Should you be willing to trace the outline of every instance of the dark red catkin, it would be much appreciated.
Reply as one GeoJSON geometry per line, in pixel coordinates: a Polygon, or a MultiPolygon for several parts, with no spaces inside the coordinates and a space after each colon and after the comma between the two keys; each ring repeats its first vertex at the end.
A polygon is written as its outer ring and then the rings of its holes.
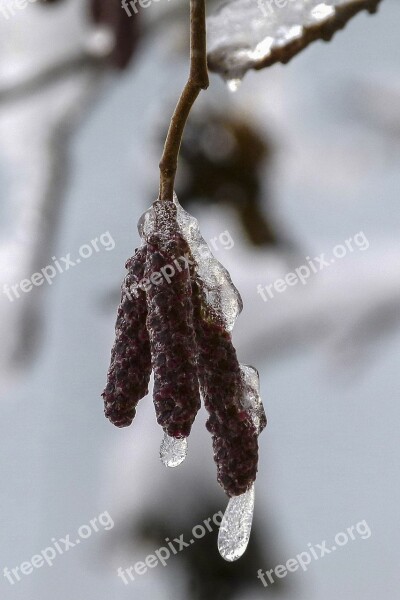
{"type": "Polygon", "coordinates": [[[148,393],[148,385],[151,373],[151,359],[149,338],[146,327],[146,321],[147,311],[145,293],[138,285],[143,278],[147,250],[146,246],[142,246],[125,264],[128,271],[121,288],[121,300],[118,309],[115,329],[116,335],[111,354],[111,361],[108,373],[107,384],[103,393],[105,412],[106,417],[115,425],[119,427],[125,427],[130,425],[136,413],[137,402],[148,393]]]}
{"type": "Polygon", "coordinates": [[[147,327],[149,332],[154,376],[154,399],[157,421],[168,435],[177,438],[187,437],[200,407],[200,396],[197,376],[195,336],[193,322],[193,309],[191,295],[190,267],[191,257],[189,248],[180,231],[176,218],[176,206],[171,202],[162,202],[156,201],[153,205],[155,230],[146,239],[148,246],[145,272],[147,307],[147,327]]]}
{"type": "MultiPolygon", "coordinates": [[[[215,461],[217,465],[217,478],[228,496],[237,496],[247,491],[256,478],[258,461],[258,431],[248,410],[244,409],[242,405],[244,390],[242,375],[230,334],[212,315],[206,303],[199,283],[193,281],[193,294],[196,336],[198,348],[198,375],[205,406],[210,415],[206,425],[212,436],[215,461]]],[[[262,420],[261,427],[265,426],[265,420],[262,420]]]]}

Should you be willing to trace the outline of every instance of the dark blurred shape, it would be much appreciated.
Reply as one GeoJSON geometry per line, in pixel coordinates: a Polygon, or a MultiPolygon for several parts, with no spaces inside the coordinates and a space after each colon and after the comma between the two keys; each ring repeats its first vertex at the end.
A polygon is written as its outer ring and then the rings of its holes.
{"type": "MultiPolygon", "coordinates": [[[[218,526],[210,519],[210,524],[213,528],[212,532],[207,531],[203,538],[197,539],[194,543],[177,554],[170,557],[171,562],[175,560],[180,561],[187,575],[189,584],[185,597],[189,600],[232,600],[237,597],[258,591],[261,597],[274,594],[277,596],[283,593],[288,585],[282,580],[276,580],[273,586],[265,588],[257,577],[257,570],[278,564],[279,560],[274,556],[265,553],[262,549],[260,539],[266,537],[265,527],[259,522],[254,523],[249,545],[243,557],[233,563],[225,561],[219,554],[217,546],[218,526]]],[[[198,511],[190,515],[190,523],[188,518],[183,519],[171,526],[171,518],[167,517],[163,521],[161,513],[143,515],[140,527],[131,527],[132,543],[138,543],[138,535],[144,541],[153,543],[155,549],[166,545],[165,538],[171,539],[173,534],[179,535],[183,533],[183,539],[188,543],[193,536],[192,531],[194,524],[202,524],[209,516],[217,514],[220,509],[214,502],[202,503],[198,511]]]]}
{"type": "Polygon", "coordinates": [[[271,200],[262,189],[262,172],[269,168],[273,153],[272,142],[259,134],[251,124],[234,116],[213,114],[203,114],[196,119],[190,119],[184,137],[180,154],[187,170],[185,182],[177,185],[177,193],[181,203],[185,208],[193,202],[227,204],[236,210],[241,223],[251,243],[255,246],[286,246],[290,245],[277,230],[272,218],[269,214],[271,200]]]}
{"type": "MultiPolygon", "coordinates": [[[[139,13],[130,15],[122,9],[120,0],[89,0],[89,13],[95,24],[108,26],[112,31],[115,41],[115,45],[110,57],[110,61],[113,66],[118,69],[123,69],[127,67],[132,58],[140,36],[139,17],[139,13]]],[[[40,0],[40,4],[58,4],[64,0],[40,0]]]]}
{"type": "Polygon", "coordinates": [[[115,46],[110,57],[111,62],[113,66],[119,69],[124,69],[129,63],[133,55],[136,48],[140,33],[139,20],[139,13],[130,16],[122,9],[120,0],[90,0],[90,13],[95,23],[105,25],[110,27],[115,37],[115,46]]]}

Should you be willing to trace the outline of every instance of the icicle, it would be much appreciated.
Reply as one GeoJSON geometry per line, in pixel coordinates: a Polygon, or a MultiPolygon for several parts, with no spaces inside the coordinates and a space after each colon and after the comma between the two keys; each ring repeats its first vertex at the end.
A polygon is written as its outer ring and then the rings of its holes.
{"type": "Polygon", "coordinates": [[[233,78],[227,80],[226,83],[229,91],[233,93],[237,91],[239,88],[242,82],[243,81],[239,78],[233,78]]]}
{"type": "Polygon", "coordinates": [[[254,483],[249,490],[243,494],[230,499],[219,530],[218,543],[218,549],[221,556],[226,560],[231,562],[240,558],[244,553],[247,547],[250,536],[252,524],[254,508],[254,483]]]}
{"type": "Polygon", "coordinates": [[[182,438],[178,439],[164,434],[160,449],[160,458],[163,464],[168,467],[173,468],[178,466],[185,460],[187,453],[187,438],[182,438]]]}

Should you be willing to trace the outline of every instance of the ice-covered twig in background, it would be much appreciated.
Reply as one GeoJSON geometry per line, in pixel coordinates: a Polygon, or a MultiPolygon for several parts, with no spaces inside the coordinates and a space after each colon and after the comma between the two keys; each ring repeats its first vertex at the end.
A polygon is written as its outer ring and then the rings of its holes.
{"type": "MultiPolygon", "coordinates": [[[[43,78],[28,80],[18,79],[18,83],[3,89],[0,95],[0,152],[9,177],[9,195],[7,202],[8,221],[3,227],[3,239],[0,249],[0,262],[2,266],[1,284],[14,285],[48,265],[53,254],[68,173],[69,162],[68,147],[70,136],[95,98],[98,90],[104,81],[104,71],[97,62],[73,61],[61,63],[72,67],[64,69],[46,67],[43,78]]],[[[12,302],[2,293],[0,300],[2,343],[0,361],[1,378],[9,378],[13,371],[22,369],[34,356],[43,330],[46,287],[42,286],[12,302]]]]}
{"type": "Polygon", "coordinates": [[[280,7],[278,3],[270,0],[230,0],[222,5],[219,10],[207,19],[208,33],[208,63],[210,70],[220,73],[229,83],[230,89],[235,90],[246,72],[251,69],[258,70],[278,62],[286,63],[312,42],[319,39],[329,41],[337,30],[342,29],[353,16],[362,10],[366,10],[371,13],[375,12],[381,0],[331,0],[324,2],[320,0],[293,0],[280,7]]]}

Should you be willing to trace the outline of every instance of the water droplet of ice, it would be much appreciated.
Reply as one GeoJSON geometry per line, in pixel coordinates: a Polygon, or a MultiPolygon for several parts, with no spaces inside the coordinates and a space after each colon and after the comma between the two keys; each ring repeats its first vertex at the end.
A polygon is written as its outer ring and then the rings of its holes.
{"type": "Polygon", "coordinates": [[[240,558],[244,553],[247,547],[249,540],[251,531],[254,508],[254,483],[249,490],[243,494],[230,499],[219,530],[218,543],[218,549],[221,556],[226,560],[231,562],[240,558]]]}
{"type": "Polygon", "coordinates": [[[100,58],[109,56],[114,49],[116,41],[115,36],[110,28],[105,26],[98,26],[91,31],[85,43],[86,50],[92,55],[100,58]]]}
{"type": "Polygon", "coordinates": [[[243,81],[239,78],[234,78],[232,79],[228,79],[226,83],[227,83],[227,86],[230,92],[236,92],[239,88],[242,82],[243,81]]]}
{"type": "Polygon", "coordinates": [[[185,460],[187,453],[187,438],[182,438],[178,439],[165,434],[161,444],[160,451],[160,458],[162,462],[165,466],[173,468],[181,464],[185,460]]]}

